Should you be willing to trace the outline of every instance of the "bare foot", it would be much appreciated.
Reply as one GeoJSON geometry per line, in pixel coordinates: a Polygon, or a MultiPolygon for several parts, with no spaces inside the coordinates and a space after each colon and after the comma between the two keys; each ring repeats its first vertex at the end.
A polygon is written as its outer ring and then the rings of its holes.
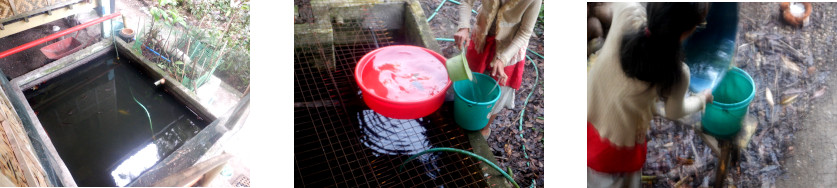
{"type": "Polygon", "coordinates": [[[481,133],[484,138],[487,139],[491,132],[490,127],[490,125],[486,125],[483,129],[480,130],[481,133]]]}

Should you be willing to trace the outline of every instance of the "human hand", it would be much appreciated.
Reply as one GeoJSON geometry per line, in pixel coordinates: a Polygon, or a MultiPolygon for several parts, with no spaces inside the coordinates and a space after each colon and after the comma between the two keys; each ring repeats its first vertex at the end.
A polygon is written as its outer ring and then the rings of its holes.
{"type": "Polygon", "coordinates": [[[707,103],[711,103],[713,100],[713,95],[711,94],[711,90],[707,89],[700,93],[705,96],[705,102],[707,103]]]}
{"type": "Polygon", "coordinates": [[[464,50],[469,41],[470,33],[470,29],[468,28],[461,28],[454,34],[454,38],[456,43],[456,47],[460,49],[460,50],[464,50]]]}
{"type": "Polygon", "coordinates": [[[504,70],[505,66],[505,65],[502,61],[498,59],[494,59],[492,62],[493,68],[493,72],[492,70],[491,76],[497,77],[498,78],[498,82],[501,83],[505,84],[508,77],[507,76],[504,70]]]}

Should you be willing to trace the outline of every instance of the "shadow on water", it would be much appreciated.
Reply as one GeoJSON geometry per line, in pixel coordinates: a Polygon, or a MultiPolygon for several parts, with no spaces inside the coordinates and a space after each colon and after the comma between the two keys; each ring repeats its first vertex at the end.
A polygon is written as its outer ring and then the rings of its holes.
{"type": "Polygon", "coordinates": [[[57,151],[79,186],[124,186],[160,160],[164,158],[197,133],[208,124],[163,89],[153,85],[153,80],[124,58],[116,61],[115,54],[111,52],[41,84],[36,89],[28,88],[23,92],[53,143],[57,151]],[[134,97],[148,109],[153,125],[153,131],[149,124],[149,118],[145,111],[134,101],[134,97]]]}

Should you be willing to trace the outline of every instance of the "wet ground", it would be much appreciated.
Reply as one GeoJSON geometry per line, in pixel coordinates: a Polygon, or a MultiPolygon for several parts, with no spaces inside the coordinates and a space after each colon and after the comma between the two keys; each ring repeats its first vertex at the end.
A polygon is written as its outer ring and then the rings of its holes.
{"type": "MultiPolygon", "coordinates": [[[[758,127],[752,140],[740,157],[740,163],[733,166],[724,182],[740,187],[831,187],[835,185],[834,176],[837,165],[837,146],[833,134],[837,128],[833,126],[835,104],[834,85],[835,55],[833,42],[837,29],[836,3],[814,3],[809,25],[802,28],[791,27],[780,19],[779,3],[741,3],[739,9],[739,31],[736,45],[735,64],[750,74],[756,85],[756,94],[750,106],[749,114],[758,120],[758,127]]],[[[714,173],[717,157],[693,131],[685,125],[657,118],[652,123],[651,130],[648,134],[648,159],[643,169],[643,175],[656,177],[653,183],[644,185],[657,187],[688,186],[708,186],[715,181],[714,173]]]]}
{"type": "Polygon", "coordinates": [[[139,175],[175,150],[187,140],[195,135],[208,123],[197,116],[160,87],[155,87],[152,80],[128,62],[123,57],[121,61],[115,59],[115,54],[110,52],[62,75],[49,80],[33,89],[25,90],[26,97],[53,143],[57,151],[68,168],[79,186],[124,186],[139,175]]]}
{"type": "MultiPolygon", "coordinates": [[[[503,109],[498,115],[491,126],[492,131],[487,141],[499,163],[497,165],[504,169],[511,169],[515,181],[522,187],[529,187],[535,179],[538,187],[544,186],[544,157],[543,153],[544,143],[544,89],[543,85],[544,77],[543,59],[532,53],[527,52],[537,66],[538,74],[534,72],[535,68],[529,60],[526,61],[521,88],[515,94],[515,109],[503,109]],[[523,104],[532,90],[534,90],[525,109],[524,116],[520,116],[523,104]],[[523,152],[523,145],[526,149],[526,153],[523,152]],[[519,120],[523,118],[522,125],[519,120]],[[540,79],[536,80],[537,75],[540,79]]],[[[447,0],[429,23],[434,37],[441,38],[452,38],[458,27],[458,5],[447,0]]],[[[543,19],[539,19],[533,31],[533,35],[530,39],[528,48],[544,56],[544,38],[543,19]]],[[[461,53],[454,46],[454,42],[439,41],[442,51],[442,55],[449,58],[461,53]]],[[[429,0],[420,2],[425,16],[430,17],[442,1],[438,0],[429,0]]],[[[473,9],[478,10],[481,4],[477,1],[473,9]]],[[[476,15],[472,13],[471,24],[475,23],[476,15]]]]}

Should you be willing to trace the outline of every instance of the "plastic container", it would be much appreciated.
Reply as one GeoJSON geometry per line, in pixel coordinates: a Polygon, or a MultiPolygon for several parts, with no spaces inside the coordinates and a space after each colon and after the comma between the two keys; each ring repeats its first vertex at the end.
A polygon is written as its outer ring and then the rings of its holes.
{"type": "Polygon", "coordinates": [[[454,101],[454,119],[457,124],[464,129],[472,131],[476,131],[485,127],[489,120],[489,114],[496,102],[500,97],[500,91],[499,87],[494,87],[498,84],[494,79],[486,75],[478,73],[473,73],[474,81],[465,80],[454,82],[454,90],[456,94],[456,97],[454,101]]]}
{"type": "Polygon", "coordinates": [[[444,63],[446,61],[444,57],[428,49],[415,46],[395,45],[377,49],[364,55],[357,64],[355,70],[355,79],[362,92],[362,98],[370,109],[384,116],[397,119],[414,119],[426,116],[436,111],[444,103],[445,92],[452,84],[448,77],[444,63]]]}
{"type": "Polygon", "coordinates": [[[690,83],[689,90],[696,93],[715,88],[732,65],[733,59],[735,55],[736,41],[738,26],[738,3],[730,2],[716,2],[711,4],[710,9],[707,15],[705,27],[698,28],[684,43],[684,51],[686,62],[690,69],[690,83]]]}
{"type": "Polygon", "coordinates": [[[741,120],[747,115],[750,104],[755,94],[755,85],[749,74],[739,68],[735,67],[729,70],[712,93],[713,95],[713,102],[707,105],[703,116],[701,120],[703,131],[718,138],[731,138],[738,133],[741,127],[741,120]]]}
{"type": "Polygon", "coordinates": [[[84,45],[74,37],[69,37],[71,38],[66,38],[55,43],[43,47],[39,50],[49,59],[56,60],[71,54],[80,50],[84,45]]]}
{"type": "Polygon", "coordinates": [[[461,54],[453,57],[447,60],[446,66],[450,80],[454,82],[462,80],[472,80],[473,78],[472,73],[470,69],[464,52],[461,54]]]}

